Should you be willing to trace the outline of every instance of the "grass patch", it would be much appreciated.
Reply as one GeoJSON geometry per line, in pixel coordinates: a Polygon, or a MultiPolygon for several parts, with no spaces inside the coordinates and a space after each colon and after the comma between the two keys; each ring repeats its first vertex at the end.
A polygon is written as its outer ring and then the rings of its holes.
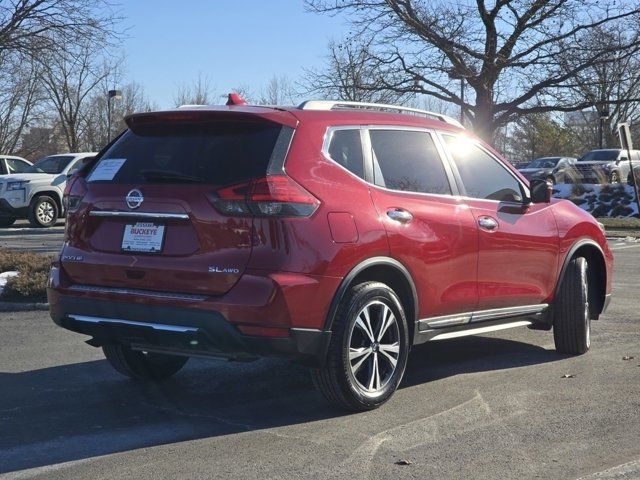
{"type": "Polygon", "coordinates": [[[53,257],[29,252],[18,252],[4,249],[0,249],[0,272],[13,271],[17,271],[19,276],[9,279],[2,295],[1,299],[8,301],[33,301],[42,302],[46,301],[46,288],[49,271],[53,257]]]}

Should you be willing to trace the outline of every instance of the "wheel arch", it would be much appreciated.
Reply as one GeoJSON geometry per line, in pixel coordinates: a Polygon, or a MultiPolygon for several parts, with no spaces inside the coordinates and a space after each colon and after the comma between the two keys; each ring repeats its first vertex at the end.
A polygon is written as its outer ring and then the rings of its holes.
{"type": "Polygon", "coordinates": [[[48,196],[52,198],[56,203],[58,210],[58,215],[62,216],[63,212],[62,211],[62,200],[59,192],[53,189],[42,189],[36,191],[32,193],[29,201],[29,206],[31,206],[35,199],[41,196],[48,196]]]}
{"type": "Polygon", "coordinates": [[[351,286],[367,281],[379,281],[389,286],[398,296],[405,310],[410,334],[410,344],[412,344],[414,327],[418,316],[418,299],[415,284],[408,269],[398,261],[392,258],[379,256],[368,259],[356,265],[344,278],[333,297],[325,323],[325,330],[331,330],[339,304],[351,286]]]}
{"type": "Polygon", "coordinates": [[[573,258],[582,257],[586,259],[589,266],[589,280],[590,285],[596,285],[596,290],[590,289],[590,303],[594,307],[591,311],[594,319],[597,319],[604,309],[606,297],[607,271],[604,253],[601,247],[594,241],[585,239],[575,243],[568,252],[564,259],[556,285],[554,293],[557,296],[568,266],[570,262],[573,258]]]}

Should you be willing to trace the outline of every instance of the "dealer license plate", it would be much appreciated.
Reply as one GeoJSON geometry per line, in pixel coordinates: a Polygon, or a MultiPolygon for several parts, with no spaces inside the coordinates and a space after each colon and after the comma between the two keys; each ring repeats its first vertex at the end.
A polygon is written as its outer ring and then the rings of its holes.
{"type": "Polygon", "coordinates": [[[127,224],[124,231],[122,243],[122,251],[133,252],[158,253],[162,251],[165,231],[165,225],[161,225],[154,223],[142,222],[138,222],[134,224],[127,224]]]}

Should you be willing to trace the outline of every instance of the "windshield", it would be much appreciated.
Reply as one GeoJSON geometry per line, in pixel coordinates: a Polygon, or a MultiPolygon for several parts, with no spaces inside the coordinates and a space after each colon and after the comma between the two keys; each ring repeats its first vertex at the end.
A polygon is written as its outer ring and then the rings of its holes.
{"type": "Polygon", "coordinates": [[[579,159],[578,161],[612,161],[617,159],[620,150],[595,150],[590,152],[589,152],[579,159]]]}
{"type": "Polygon", "coordinates": [[[42,158],[25,170],[25,173],[37,173],[60,174],[74,157],[72,156],[50,156],[42,158]]]}
{"type": "Polygon", "coordinates": [[[555,158],[542,158],[534,160],[528,164],[526,168],[554,168],[557,164],[560,159],[559,157],[555,158]]]}

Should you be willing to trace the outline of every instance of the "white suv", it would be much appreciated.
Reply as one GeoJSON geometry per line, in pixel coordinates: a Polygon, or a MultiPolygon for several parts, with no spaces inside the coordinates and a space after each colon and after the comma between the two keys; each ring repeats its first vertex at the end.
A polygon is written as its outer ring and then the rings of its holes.
{"type": "Polygon", "coordinates": [[[65,186],[68,178],[97,154],[86,152],[53,155],[42,158],[19,174],[7,175],[0,175],[0,227],[6,227],[11,225],[19,218],[28,218],[31,224],[36,227],[50,227],[54,225],[59,217],[64,214],[62,199],[65,186]]]}

